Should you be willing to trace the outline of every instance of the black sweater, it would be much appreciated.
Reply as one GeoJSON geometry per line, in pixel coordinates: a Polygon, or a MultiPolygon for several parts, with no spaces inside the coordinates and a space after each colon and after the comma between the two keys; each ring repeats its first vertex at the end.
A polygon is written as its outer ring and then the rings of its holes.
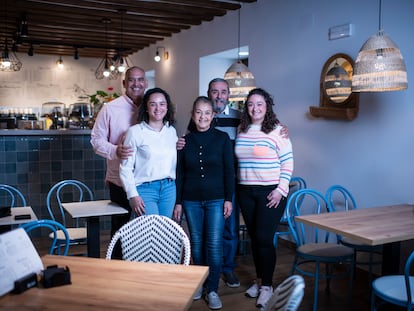
{"type": "Polygon", "coordinates": [[[196,201],[223,199],[227,201],[232,201],[235,185],[235,175],[233,149],[232,144],[227,134],[214,128],[211,128],[204,132],[193,131],[185,136],[186,143],[184,148],[178,152],[177,174],[176,178],[177,192],[177,196],[176,203],[181,205],[183,200],[196,201]]]}

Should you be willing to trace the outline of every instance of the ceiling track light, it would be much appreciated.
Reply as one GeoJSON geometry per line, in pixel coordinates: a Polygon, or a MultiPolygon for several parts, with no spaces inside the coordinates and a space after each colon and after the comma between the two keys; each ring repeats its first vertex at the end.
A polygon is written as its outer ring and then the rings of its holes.
{"type": "Polygon", "coordinates": [[[74,58],[75,60],[79,60],[79,52],[77,47],[75,47],[74,54],[74,58]]]}
{"type": "Polygon", "coordinates": [[[29,49],[28,52],[28,56],[34,56],[34,49],[33,44],[31,44],[29,49]]]}
{"type": "Polygon", "coordinates": [[[27,38],[29,35],[27,19],[25,14],[24,14],[20,23],[19,27],[19,31],[20,37],[25,38],[27,38]]]}
{"type": "Polygon", "coordinates": [[[156,49],[156,53],[154,57],[154,61],[159,62],[161,61],[161,58],[164,60],[168,60],[169,56],[168,50],[167,52],[165,48],[165,47],[157,47],[156,49]],[[161,49],[162,51],[162,57],[161,57],[160,52],[161,49]]]}

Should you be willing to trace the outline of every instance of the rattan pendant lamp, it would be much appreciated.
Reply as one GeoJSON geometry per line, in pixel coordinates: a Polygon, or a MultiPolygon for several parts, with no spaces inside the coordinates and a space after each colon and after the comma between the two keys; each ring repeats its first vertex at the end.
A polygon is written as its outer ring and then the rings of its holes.
{"type": "Polygon", "coordinates": [[[240,58],[240,8],[238,11],[238,61],[232,64],[227,70],[223,78],[228,82],[230,91],[229,101],[245,101],[250,90],[256,87],[254,76],[247,66],[243,64],[240,58]]]}
{"type": "Polygon", "coordinates": [[[370,37],[361,48],[358,54],[354,67],[352,82],[352,92],[375,92],[394,91],[407,89],[408,85],[406,68],[403,57],[399,49],[396,45],[384,32],[381,28],[381,0],[379,0],[379,28],[378,33],[370,37]]]}

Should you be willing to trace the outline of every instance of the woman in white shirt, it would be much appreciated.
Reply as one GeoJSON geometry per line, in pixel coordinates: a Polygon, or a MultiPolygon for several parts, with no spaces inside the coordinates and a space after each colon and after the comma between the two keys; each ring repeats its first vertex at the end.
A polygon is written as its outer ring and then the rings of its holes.
{"type": "Polygon", "coordinates": [[[158,214],[172,218],[176,197],[176,189],[175,185],[177,157],[176,144],[178,139],[176,131],[173,126],[174,120],[174,107],[167,92],[159,88],[148,89],[139,108],[138,124],[129,128],[125,136],[124,145],[130,145],[134,149],[132,156],[120,163],[120,177],[132,209],[131,219],[146,214],[158,214]]]}

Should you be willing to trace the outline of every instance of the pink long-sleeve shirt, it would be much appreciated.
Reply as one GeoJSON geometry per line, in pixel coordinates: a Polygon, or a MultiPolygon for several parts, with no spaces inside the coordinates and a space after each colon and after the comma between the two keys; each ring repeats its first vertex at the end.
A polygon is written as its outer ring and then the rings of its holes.
{"type": "Polygon", "coordinates": [[[138,106],[128,97],[123,95],[110,102],[103,106],[98,115],[91,133],[91,144],[96,154],[97,154],[107,159],[107,167],[105,181],[110,182],[119,186],[122,187],[122,183],[119,174],[119,168],[121,160],[117,156],[116,152],[117,146],[122,140],[127,130],[133,125],[137,124],[138,110],[138,106]]]}

